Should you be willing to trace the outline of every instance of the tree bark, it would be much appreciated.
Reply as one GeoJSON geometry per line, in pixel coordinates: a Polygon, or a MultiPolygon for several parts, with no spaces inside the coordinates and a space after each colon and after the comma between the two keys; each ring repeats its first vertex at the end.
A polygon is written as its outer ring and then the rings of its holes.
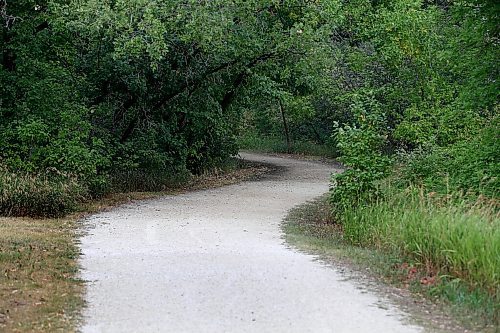
{"type": "Polygon", "coordinates": [[[284,130],[286,140],[287,148],[287,153],[289,153],[289,155],[292,151],[291,146],[291,142],[289,129],[288,124],[285,113],[284,107],[282,102],[281,99],[278,99],[280,111],[282,117],[284,130]]]}

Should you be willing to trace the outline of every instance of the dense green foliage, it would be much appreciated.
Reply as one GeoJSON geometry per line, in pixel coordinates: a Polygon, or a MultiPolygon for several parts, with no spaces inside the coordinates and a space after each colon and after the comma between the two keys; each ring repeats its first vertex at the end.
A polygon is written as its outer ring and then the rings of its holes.
{"type": "Polygon", "coordinates": [[[292,80],[292,73],[311,61],[319,41],[327,39],[340,4],[336,1],[324,3],[301,0],[285,1],[197,1],[193,0],[147,1],[142,0],[78,1],[56,0],[32,1],[1,1],[0,5],[2,32],[0,40],[0,164],[10,172],[60,178],[79,182],[90,196],[99,196],[115,188],[136,189],[161,188],[161,178],[168,182],[182,173],[198,173],[224,162],[229,156],[237,153],[236,137],[242,109],[280,97],[301,102],[291,93],[285,94],[273,80],[292,80]],[[116,186],[112,182],[120,179],[139,186],[116,186]]]}
{"type": "MultiPolygon", "coordinates": [[[[394,0],[390,1],[354,0],[345,3],[343,24],[337,29],[333,52],[336,56],[334,87],[330,96],[330,106],[336,108],[339,124],[334,130],[334,138],[347,169],[344,174],[333,176],[330,201],[336,222],[341,223],[345,239],[356,245],[373,248],[399,258],[430,278],[430,289],[443,291],[436,294],[458,303],[482,295],[472,307],[492,308],[484,304],[499,304],[500,224],[498,199],[500,194],[500,159],[499,88],[500,4],[496,1],[481,0],[453,1],[394,0]],[[439,288],[442,282],[444,286],[461,285],[469,296],[458,296],[459,291],[449,292],[450,288],[439,288]]],[[[487,311],[485,321],[498,326],[498,305],[487,311]]]]}
{"type": "Polygon", "coordinates": [[[398,173],[403,184],[418,184],[429,190],[436,191],[440,193],[448,193],[460,191],[472,194],[481,194],[491,198],[498,198],[500,194],[500,168],[499,155],[500,149],[499,130],[500,126],[498,117],[492,119],[490,124],[479,130],[472,136],[466,140],[461,140],[455,144],[443,147],[439,146],[428,147],[427,150],[416,150],[407,158],[406,163],[398,173]]]}
{"type": "MultiPolygon", "coordinates": [[[[367,111],[371,115],[383,113],[386,123],[381,126],[372,126],[360,132],[372,132],[385,138],[379,148],[386,154],[398,155],[395,161],[406,165],[401,173],[402,177],[410,183],[422,184],[430,191],[469,191],[494,196],[498,195],[498,173],[499,161],[498,138],[498,81],[499,35],[498,18],[500,6],[493,1],[432,2],[428,1],[350,1],[347,10],[348,25],[340,29],[339,34],[349,37],[338,46],[340,59],[346,73],[338,78],[343,83],[342,90],[338,90],[337,107],[343,108],[357,127],[365,120],[357,115],[353,102],[358,94],[373,96],[374,101],[367,111]]],[[[380,170],[375,170],[365,177],[371,184],[365,192],[375,193],[375,182],[380,179],[380,170]]],[[[354,139],[348,145],[339,140],[343,154],[352,155],[352,149],[364,140],[354,139]]],[[[357,162],[346,156],[346,165],[354,169],[358,168],[357,162]]],[[[365,166],[376,163],[377,158],[372,157],[360,163],[365,166]]],[[[360,150],[353,153],[362,159],[367,153],[360,150]]],[[[353,127],[349,124],[347,133],[353,133],[353,127]]],[[[337,136],[345,135],[341,128],[337,136]]],[[[370,149],[373,155],[376,149],[370,149]]]]}
{"type": "Polygon", "coordinates": [[[345,174],[333,177],[337,185],[332,192],[332,203],[340,218],[344,209],[352,209],[352,203],[360,201],[366,204],[373,202],[380,192],[379,181],[391,172],[387,157],[392,159],[401,188],[414,185],[422,186],[425,191],[447,195],[456,192],[467,193],[472,196],[480,194],[497,199],[500,189],[498,177],[500,171],[498,82],[499,36],[498,16],[500,12],[500,5],[493,1],[448,1],[442,2],[420,1],[374,1],[358,0],[349,2],[344,8],[346,16],[344,23],[336,31],[340,41],[332,47],[338,51],[338,64],[342,70],[335,80],[339,82],[333,103],[348,120],[335,130],[335,139],[348,169],[345,174]]]}

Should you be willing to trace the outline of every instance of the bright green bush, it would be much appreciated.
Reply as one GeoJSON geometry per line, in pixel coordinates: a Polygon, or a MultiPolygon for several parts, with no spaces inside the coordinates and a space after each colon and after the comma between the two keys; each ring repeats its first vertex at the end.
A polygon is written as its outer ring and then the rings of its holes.
{"type": "Polygon", "coordinates": [[[344,173],[332,175],[332,188],[330,198],[334,215],[341,220],[343,213],[347,208],[356,206],[361,202],[371,202],[379,196],[377,181],[384,178],[387,174],[390,163],[390,159],[381,152],[384,140],[383,135],[381,134],[385,119],[378,106],[371,95],[359,96],[356,102],[352,107],[353,113],[357,115],[358,125],[339,127],[335,134],[337,145],[342,154],[340,161],[348,168],[344,173]]]}

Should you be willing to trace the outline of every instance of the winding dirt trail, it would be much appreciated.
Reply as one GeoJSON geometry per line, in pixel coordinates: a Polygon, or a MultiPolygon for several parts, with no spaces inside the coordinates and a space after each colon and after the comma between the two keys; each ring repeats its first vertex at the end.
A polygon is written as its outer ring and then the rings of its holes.
{"type": "Polygon", "coordinates": [[[402,313],[386,301],[356,285],[334,269],[324,266],[313,257],[287,248],[281,237],[280,224],[288,209],[327,192],[330,172],[338,171],[325,164],[251,154],[242,154],[245,159],[270,163],[286,168],[281,173],[267,176],[260,181],[251,181],[216,189],[194,192],[131,204],[89,218],[86,223],[89,227],[88,233],[81,239],[82,259],[82,278],[89,281],[86,296],[88,307],[84,310],[83,332],[289,332],[371,332],[396,333],[419,332],[423,329],[408,324],[402,313]]]}

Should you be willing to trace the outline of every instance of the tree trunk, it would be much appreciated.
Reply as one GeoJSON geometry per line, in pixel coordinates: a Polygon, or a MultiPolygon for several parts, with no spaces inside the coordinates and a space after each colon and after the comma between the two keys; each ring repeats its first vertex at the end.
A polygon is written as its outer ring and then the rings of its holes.
{"type": "Polygon", "coordinates": [[[289,129],[286,117],[284,108],[281,99],[277,100],[279,101],[280,112],[282,117],[284,130],[286,139],[287,149],[287,153],[289,153],[289,155],[292,151],[291,146],[291,142],[289,129]]]}

